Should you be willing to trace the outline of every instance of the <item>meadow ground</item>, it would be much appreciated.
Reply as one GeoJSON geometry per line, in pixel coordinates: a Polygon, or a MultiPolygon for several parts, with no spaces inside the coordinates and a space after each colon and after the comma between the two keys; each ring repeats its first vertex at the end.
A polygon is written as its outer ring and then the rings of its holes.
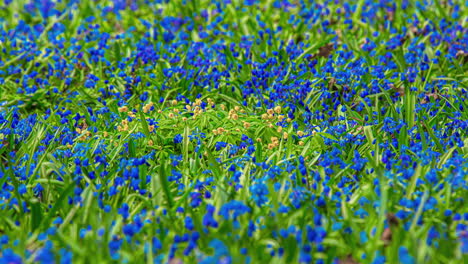
{"type": "Polygon", "coordinates": [[[50,0],[3,0],[0,9],[0,263],[317,263],[363,264],[368,263],[468,263],[468,91],[468,1],[407,1],[357,0],[353,1],[245,0],[113,0],[54,1],[50,0]]]}

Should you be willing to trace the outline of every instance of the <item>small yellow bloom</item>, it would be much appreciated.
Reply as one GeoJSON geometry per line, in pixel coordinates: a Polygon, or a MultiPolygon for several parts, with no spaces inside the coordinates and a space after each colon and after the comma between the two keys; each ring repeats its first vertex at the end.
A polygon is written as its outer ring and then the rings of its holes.
{"type": "Polygon", "coordinates": [[[128,107],[126,106],[125,106],[118,108],[118,111],[121,112],[127,112],[128,111],[128,107]]]}
{"type": "Polygon", "coordinates": [[[281,113],[281,109],[282,111],[281,106],[276,106],[274,109],[274,110],[277,114],[281,113]]]}

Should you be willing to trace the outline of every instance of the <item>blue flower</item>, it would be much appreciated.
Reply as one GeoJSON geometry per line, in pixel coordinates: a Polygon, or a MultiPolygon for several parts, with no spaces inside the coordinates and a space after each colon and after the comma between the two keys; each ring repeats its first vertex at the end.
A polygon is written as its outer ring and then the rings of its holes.
{"type": "Polygon", "coordinates": [[[398,251],[399,257],[400,262],[404,264],[411,264],[415,263],[415,262],[414,258],[410,255],[408,251],[404,246],[400,246],[398,251]]]}
{"type": "Polygon", "coordinates": [[[181,134],[177,134],[174,138],[174,143],[177,144],[182,142],[183,140],[183,136],[182,138],[181,134]]]}
{"type": "Polygon", "coordinates": [[[261,206],[268,202],[268,198],[267,196],[269,193],[268,189],[266,185],[262,183],[258,183],[251,186],[250,189],[252,196],[253,200],[255,201],[258,206],[261,206]]]}

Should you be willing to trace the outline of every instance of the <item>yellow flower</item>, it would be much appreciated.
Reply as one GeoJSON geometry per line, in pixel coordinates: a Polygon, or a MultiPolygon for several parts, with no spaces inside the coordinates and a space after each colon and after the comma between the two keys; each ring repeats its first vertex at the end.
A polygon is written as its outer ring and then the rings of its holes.
{"type": "Polygon", "coordinates": [[[277,114],[281,113],[281,109],[282,111],[281,106],[276,106],[274,109],[274,110],[277,114]]]}
{"type": "Polygon", "coordinates": [[[126,106],[125,106],[118,108],[118,111],[121,112],[127,112],[128,111],[128,107],[126,106]]]}

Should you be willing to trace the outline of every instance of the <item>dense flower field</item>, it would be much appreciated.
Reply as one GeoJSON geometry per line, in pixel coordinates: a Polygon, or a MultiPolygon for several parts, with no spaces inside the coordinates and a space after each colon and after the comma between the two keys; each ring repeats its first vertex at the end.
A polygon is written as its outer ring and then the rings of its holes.
{"type": "Polygon", "coordinates": [[[374,0],[339,1],[271,0],[82,0],[3,0],[0,9],[0,263],[254,263],[468,263],[468,2],[453,0],[392,1],[374,0]]]}

